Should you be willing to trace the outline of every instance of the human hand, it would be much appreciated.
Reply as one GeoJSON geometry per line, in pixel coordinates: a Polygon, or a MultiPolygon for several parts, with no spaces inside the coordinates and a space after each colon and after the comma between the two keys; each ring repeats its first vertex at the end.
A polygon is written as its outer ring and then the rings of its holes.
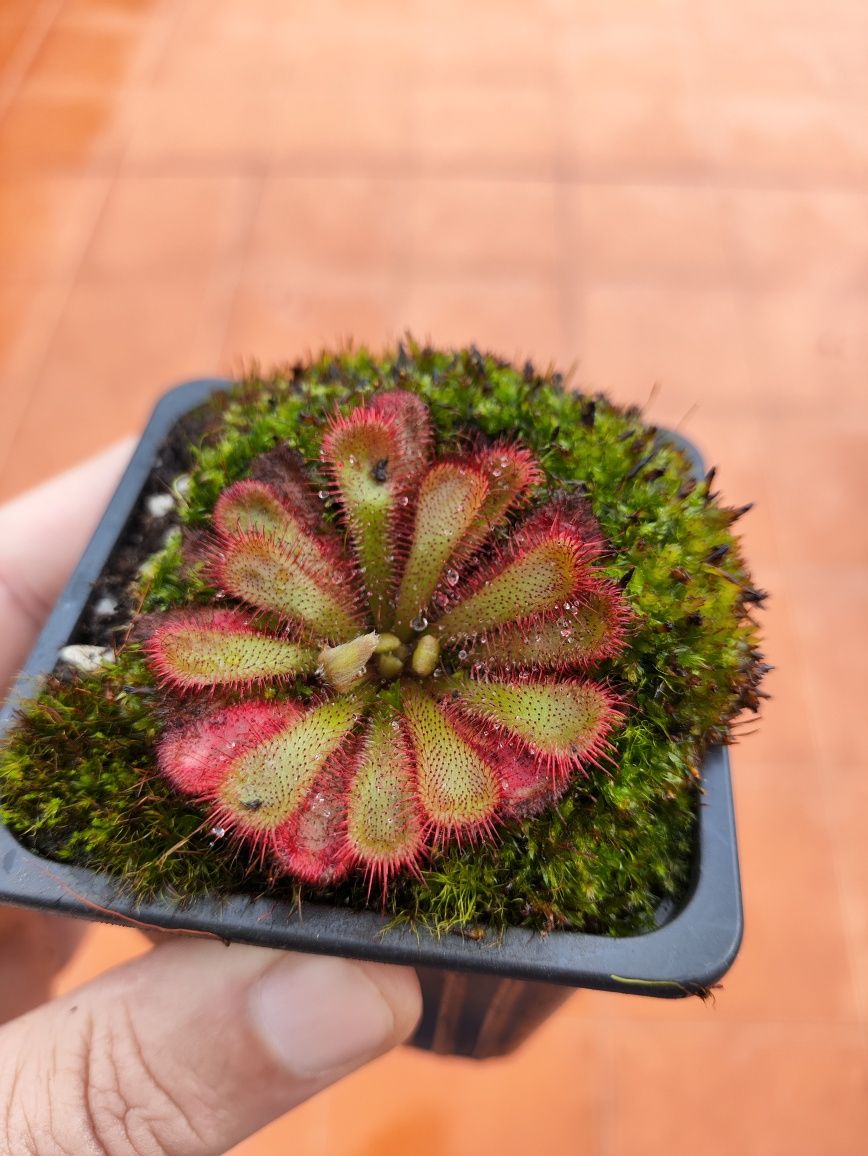
{"type": "MultiPolygon", "coordinates": [[[[177,937],[164,940],[146,955],[100,977],[70,995],[35,1007],[47,997],[53,975],[74,948],[77,924],[54,917],[0,907],[0,1020],[19,1015],[0,1029],[0,1151],[14,1153],[172,1154],[192,1156],[223,1152],[318,1091],[409,1037],[420,1012],[419,982],[409,969],[177,937]]],[[[131,451],[127,441],[0,509],[0,692],[2,696],[91,532],[131,451]]]]}

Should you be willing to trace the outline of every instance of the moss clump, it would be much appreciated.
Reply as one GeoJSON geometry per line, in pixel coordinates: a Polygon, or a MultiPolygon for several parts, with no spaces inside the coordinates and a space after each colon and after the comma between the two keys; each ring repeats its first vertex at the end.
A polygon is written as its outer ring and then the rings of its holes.
{"type": "MultiPolygon", "coordinates": [[[[756,708],[763,669],[751,608],[761,596],[754,590],[731,525],[740,513],[723,507],[710,492],[711,478],[695,484],[683,453],[642,422],[639,412],[565,390],[557,375],[516,368],[471,349],[454,353],[409,346],[379,359],[363,351],[333,355],[265,377],[253,372],[212,405],[202,438],[188,447],[189,466],[179,518],[190,529],[206,525],[218,495],[259,454],[284,442],[316,464],[324,417],[383,388],[413,389],[429,404],[442,452],[454,450],[475,434],[515,436],[538,456],[553,490],[583,488],[615,553],[606,570],[622,584],[637,619],[626,650],[603,671],[629,704],[626,723],[616,738],[613,764],[577,781],[556,807],[537,818],[506,827],[498,843],[436,853],[420,880],[402,878],[388,895],[387,911],[397,918],[421,919],[442,929],[482,922],[495,926],[568,927],[617,936],[649,929],[661,900],[678,898],[689,876],[698,791],[696,767],[709,744],[729,741],[732,722],[744,707],[756,708]]],[[[175,794],[154,769],[154,743],[162,725],[149,671],[136,644],[126,643],[113,666],[90,677],[53,678],[25,709],[0,754],[0,817],[25,843],[47,856],[104,870],[141,897],[164,891],[179,898],[243,890],[295,896],[292,883],[269,884],[259,868],[212,832],[206,814],[175,794]]],[[[133,598],[147,612],[207,600],[211,594],[202,578],[185,567],[179,533],[143,564],[133,598]]],[[[362,908],[368,901],[365,886],[353,881],[317,897],[362,908]]]]}

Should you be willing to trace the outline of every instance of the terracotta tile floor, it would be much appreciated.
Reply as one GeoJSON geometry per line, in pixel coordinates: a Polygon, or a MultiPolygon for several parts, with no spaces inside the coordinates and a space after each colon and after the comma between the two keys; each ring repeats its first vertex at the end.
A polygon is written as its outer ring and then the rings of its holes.
{"type": "MultiPolygon", "coordinates": [[[[460,0],[296,3],[280,0],[1,0],[0,18],[0,497],[6,497],[140,425],[160,391],[183,376],[232,370],[244,357],[287,358],[352,335],[379,346],[405,330],[576,366],[578,381],[648,405],[654,420],[680,425],[717,461],[726,498],[760,503],[743,525],[759,583],[777,592],[766,617],[775,696],[761,729],[734,754],[748,924],[744,950],[713,1007],[580,993],[513,1059],[477,1067],[406,1052],[389,1057],[238,1149],[354,1156],[476,1156],[479,1152],[646,1156],[857,1156],[868,1137],[868,748],[864,718],[868,606],[868,6],[852,0],[460,0]]],[[[98,929],[62,979],[66,987],[141,949],[136,933],[98,929]]]]}

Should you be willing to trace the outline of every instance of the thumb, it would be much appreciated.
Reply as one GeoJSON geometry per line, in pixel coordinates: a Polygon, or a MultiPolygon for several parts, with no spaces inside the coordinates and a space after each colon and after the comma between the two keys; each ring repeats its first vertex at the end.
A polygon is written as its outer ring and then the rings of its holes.
{"type": "Polygon", "coordinates": [[[0,1029],[0,1134],[11,1152],[101,1152],[109,1154],[195,1156],[221,1153],[312,1095],[408,1037],[421,1010],[418,983],[411,969],[196,940],[175,940],[0,1029]]]}

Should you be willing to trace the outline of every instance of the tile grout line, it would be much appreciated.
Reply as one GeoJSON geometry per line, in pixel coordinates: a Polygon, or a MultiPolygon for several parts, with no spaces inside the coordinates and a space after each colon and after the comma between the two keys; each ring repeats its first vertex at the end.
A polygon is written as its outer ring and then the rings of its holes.
{"type": "Polygon", "coordinates": [[[150,89],[160,88],[161,82],[161,72],[165,56],[190,10],[190,0],[181,0],[174,9],[158,18],[155,29],[149,33],[151,43],[148,45],[149,63],[143,72],[144,86],[150,89]]]}
{"type": "MultiPolygon", "coordinates": [[[[862,178],[802,180],[772,173],[765,179],[749,171],[719,171],[712,167],[702,174],[685,172],[681,169],[657,169],[653,172],[632,171],[617,167],[588,168],[576,161],[559,161],[542,171],[541,166],[513,167],[494,164],[485,166],[441,164],[421,159],[412,163],[370,162],[363,154],[349,155],[333,160],[309,155],[275,162],[252,160],[228,153],[218,157],[198,159],[171,157],[124,160],[124,176],[176,176],[204,177],[266,175],[277,178],[320,179],[357,179],[426,180],[445,183],[467,181],[495,183],[584,185],[636,189],[735,191],[749,193],[822,194],[868,199],[868,184],[862,178]]],[[[98,169],[101,162],[95,161],[91,167],[98,169]]]]}
{"type": "Polygon", "coordinates": [[[42,47],[56,24],[65,0],[43,0],[42,4],[38,7],[24,36],[24,45],[19,44],[13,57],[11,65],[7,65],[0,87],[0,121],[4,118],[21,88],[22,83],[42,47]]]}

